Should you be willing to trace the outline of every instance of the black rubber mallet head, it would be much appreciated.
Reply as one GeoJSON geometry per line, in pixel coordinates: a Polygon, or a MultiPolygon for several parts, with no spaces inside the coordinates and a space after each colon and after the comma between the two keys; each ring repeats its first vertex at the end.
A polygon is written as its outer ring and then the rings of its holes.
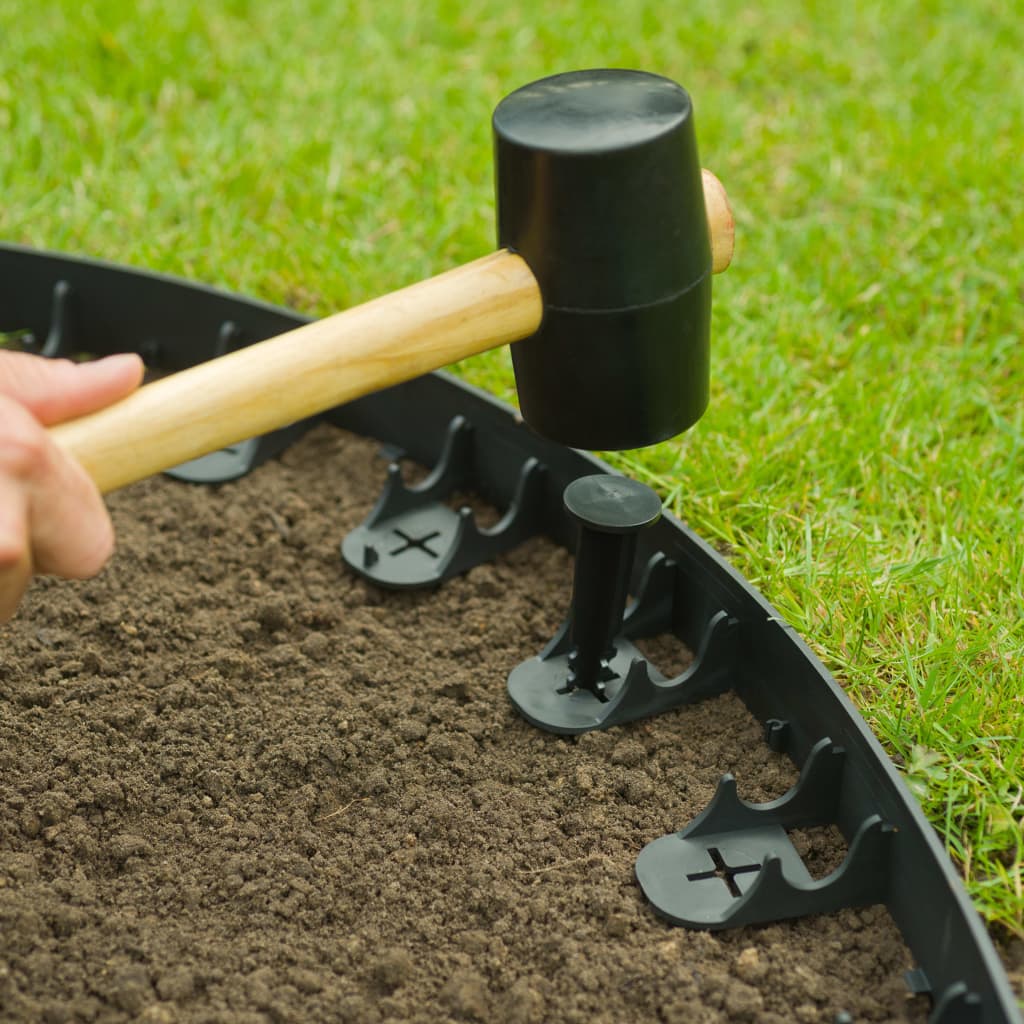
{"type": "Polygon", "coordinates": [[[628,70],[594,70],[557,75],[520,88],[500,103],[493,116],[499,244],[521,255],[538,281],[545,310],[539,332],[511,348],[523,419],[542,435],[579,449],[627,449],[653,444],[685,430],[700,418],[708,402],[712,255],[691,100],[682,88],[664,77],[628,70]]]}
{"type": "Polygon", "coordinates": [[[606,449],[639,447],[668,438],[696,422],[707,404],[711,273],[728,265],[732,247],[732,218],[720,184],[698,164],[691,103],[684,90],[667,79],[637,71],[599,70],[559,75],[522,88],[499,104],[495,116],[500,251],[421,283],[154,382],[113,406],[53,429],[51,436],[80,462],[104,492],[499,345],[512,343],[524,420],[541,434],[575,448],[606,449]]]}

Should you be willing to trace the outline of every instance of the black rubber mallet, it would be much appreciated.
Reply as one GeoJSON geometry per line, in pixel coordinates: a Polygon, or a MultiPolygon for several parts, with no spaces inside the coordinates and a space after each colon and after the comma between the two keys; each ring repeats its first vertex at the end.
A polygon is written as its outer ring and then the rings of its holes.
{"type": "Polygon", "coordinates": [[[727,266],[732,252],[732,218],[720,184],[699,166],[690,98],[679,85],[653,74],[622,70],[590,70],[559,75],[525,86],[501,101],[494,114],[498,231],[501,251],[408,288],[156,381],[105,410],[53,428],[52,435],[106,492],[211,452],[511,341],[523,417],[538,433],[572,447],[621,450],[656,443],[685,429],[700,417],[708,401],[711,274],[727,266]]]}

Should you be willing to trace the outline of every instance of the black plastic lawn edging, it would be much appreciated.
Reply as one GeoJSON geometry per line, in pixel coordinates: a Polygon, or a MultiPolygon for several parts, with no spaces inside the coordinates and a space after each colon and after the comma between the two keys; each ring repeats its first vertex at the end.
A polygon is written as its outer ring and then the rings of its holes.
{"type": "MultiPolygon", "coordinates": [[[[911,991],[932,995],[931,1024],[1020,1022],[1013,993],[991,941],[942,845],[884,751],[846,696],[796,633],[722,557],[670,515],[659,516],[644,488],[619,476],[594,457],[538,438],[505,404],[437,372],[334,409],[322,419],[380,441],[393,460],[406,456],[434,469],[419,486],[405,486],[395,465],[382,481],[382,496],[365,523],[342,541],[342,556],[354,571],[389,587],[435,586],[539,532],[576,552],[575,616],[536,657],[510,670],[508,693],[518,712],[542,729],[569,734],[610,726],[732,690],[763,725],[766,743],[798,765],[801,778],[788,794],[767,804],[751,805],[737,798],[735,779],[724,775],[710,804],[697,818],[638,850],[637,879],[656,913],[682,926],[719,929],[884,902],[918,965],[905,978],[911,991]],[[786,834],[791,828],[835,824],[849,845],[845,862],[828,877],[813,881],[786,834]],[[667,680],[643,659],[632,640],[671,631],[696,654],[684,674],[667,680]],[[469,509],[453,510],[445,501],[455,489],[474,491],[504,513],[495,527],[479,527],[469,509]],[[590,622],[604,621],[610,607],[617,626],[614,650],[598,650],[589,667],[580,664],[590,622]],[[628,592],[637,596],[624,615],[613,608],[628,592]]],[[[135,351],[160,371],[177,370],[308,322],[292,312],[188,282],[93,261],[0,244],[0,326],[10,346],[57,356],[135,351]]],[[[173,475],[200,483],[236,478],[279,452],[314,422],[310,420],[179,467],[173,475]]]]}

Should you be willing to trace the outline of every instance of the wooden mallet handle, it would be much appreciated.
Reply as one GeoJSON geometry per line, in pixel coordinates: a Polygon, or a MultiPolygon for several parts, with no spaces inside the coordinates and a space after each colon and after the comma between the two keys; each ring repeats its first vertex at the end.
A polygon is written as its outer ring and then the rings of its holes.
{"type": "Polygon", "coordinates": [[[735,235],[735,226],[732,212],[724,186],[712,172],[702,168],[702,181],[712,255],[712,273],[717,274],[723,272],[729,267],[734,253],[735,235]]]}
{"type": "MultiPolygon", "coordinates": [[[[82,464],[103,494],[231,444],[271,431],[364,395],[536,333],[543,314],[539,287],[524,260],[504,250],[356,307],[160,379],[106,409],[52,428],[51,437],[82,464]]],[[[721,185],[709,171],[703,174],[715,273],[725,269],[731,259],[733,239],[732,216],[721,185]]]]}
{"type": "Polygon", "coordinates": [[[160,379],[105,409],[51,429],[52,438],[81,463],[103,493],[253,436],[260,435],[371,392],[533,333],[541,320],[541,302],[535,281],[524,261],[508,252],[498,252],[420,283],[160,379]]]}

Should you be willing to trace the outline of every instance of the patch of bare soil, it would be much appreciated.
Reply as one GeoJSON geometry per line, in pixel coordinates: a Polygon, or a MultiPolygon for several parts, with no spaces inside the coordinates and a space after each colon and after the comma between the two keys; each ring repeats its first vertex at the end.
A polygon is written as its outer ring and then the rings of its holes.
{"type": "MultiPolygon", "coordinates": [[[[113,565],[95,582],[39,582],[15,622],[0,630],[0,1013],[3,1021],[95,1022],[479,1021],[534,1022],[829,1021],[844,1011],[857,1021],[925,1020],[927,1007],[903,985],[910,958],[884,908],[871,908],[761,928],[711,934],[672,928],[652,914],[633,879],[633,861],[645,842],[685,825],[706,804],[721,773],[734,772],[747,799],[773,799],[796,780],[791,763],[767,749],[758,726],[735,697],[727,696],[635,725],[567,740],[539,732],[516,717],[503,690],[510,667],[544,647],[567,608],[572,568],[567,553],[540,539],[431,593],[385,593],[348,574],[338,556],[339,541],[371,508],[385,471],[371,443],[322,426],[274,463],[233,484],[204,489],[158,478],[112,497],[120,547],[113,565]]],[[[817,875],[843,856],[835,834],[812,830],[795,838],[817,875]]]]}

